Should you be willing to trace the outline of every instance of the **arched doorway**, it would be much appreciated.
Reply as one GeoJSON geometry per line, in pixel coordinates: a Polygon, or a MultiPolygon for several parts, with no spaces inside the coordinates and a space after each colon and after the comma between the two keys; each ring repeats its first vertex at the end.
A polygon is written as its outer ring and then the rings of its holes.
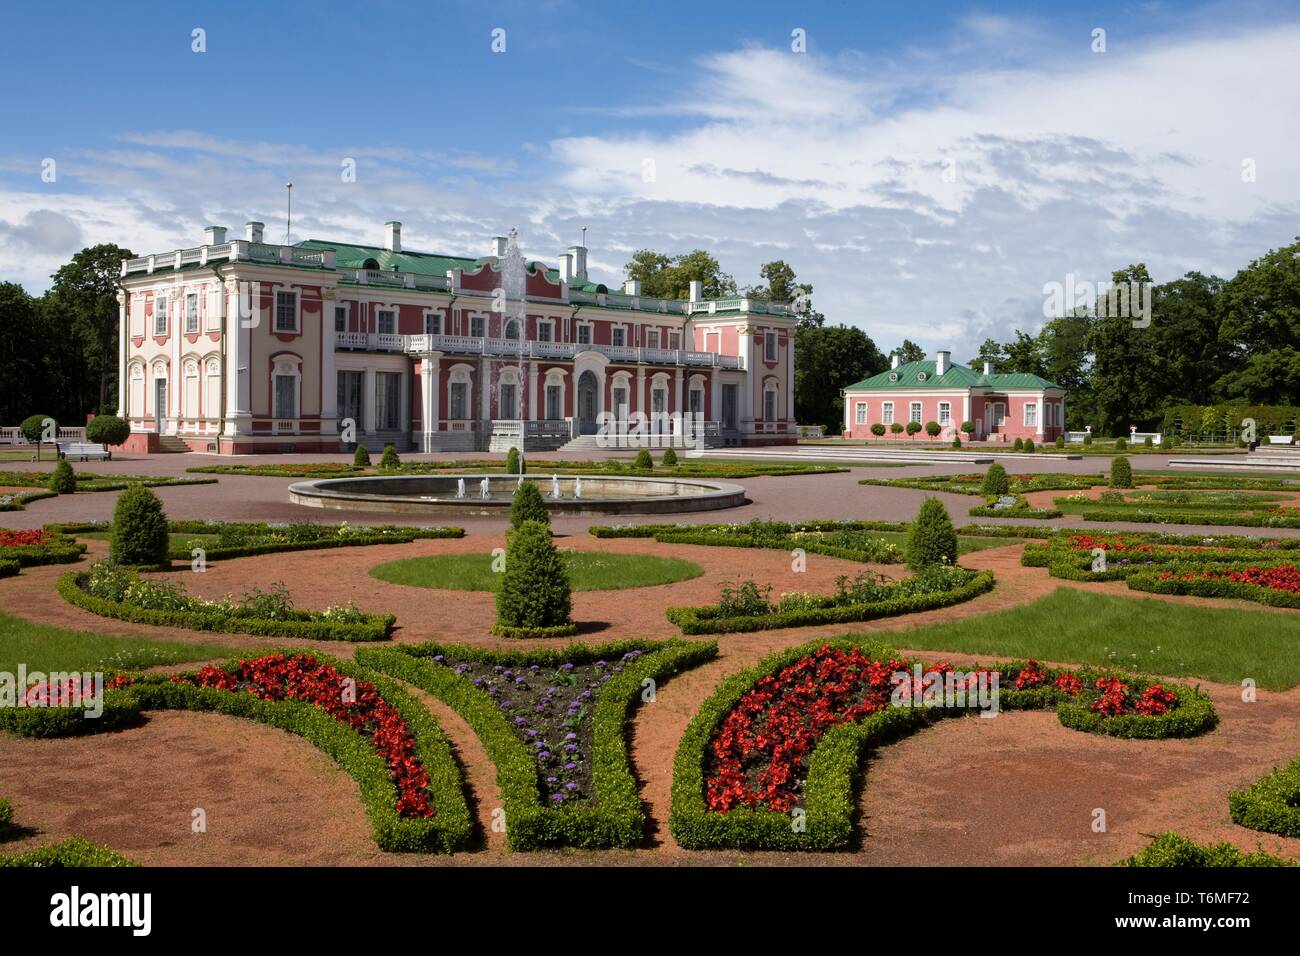
{"type": "Polygon", "coordinates": [[[598,391],[598,381],[596,375],[590,370],[585,370],[579,377],[577,387],[577,416],[579,420],[579,434],[594,434],[597,430],[598,425],[597,420],[599,412],[598,391]]]}

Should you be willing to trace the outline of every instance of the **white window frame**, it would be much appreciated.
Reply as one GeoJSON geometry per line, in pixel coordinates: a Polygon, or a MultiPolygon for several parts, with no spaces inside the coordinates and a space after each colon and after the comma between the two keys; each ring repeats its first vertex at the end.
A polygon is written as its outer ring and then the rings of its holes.
{"type": "Polygon", "coordinates": [[[536,323],[536,341],[543,342],[553,342],[555,325],[554,320],[550,319],[539,319],[536,323]]]}
{"type": "Polygon", "coordinates": [[[593,341],[593,327],[591,323],[587,322],[579,322],[576,324],[575,337],[576,344],[591,345],[593,341]]]}
{"type": "Polygon", "coordinates": [[[911,401],[909,408],[909,422],[922,423],[923,411],[923,406],[921,401],[911,401]]]}
{"type": "Polygon", "coordinates": [[[938,424],[942,425],[950,425],[952,421],[951,410],[951,402],[947,401],[941,401],[938,405],[938,424]]]}
{"type": "Polygon", "coordinates": [[[193,291],[184,295],[184,306],[185,310],[184,327],[186,334],[197,334],[200,330],[199,295],[193,291]]]}
{"type": "Polygon", "coordinates": [[[375,329],[377,334],[396,334],[398,327],[398,310],[395,308],[376,308],[375,313],[375,329]],[[387,331],[383,328],[385,315],[391,316],[391,328],[387,331]]]}
{"type": "Polygon", "coordinates": [[[779,400],[777,387],[773,384],[769,384],[764,387],[763,402],[764,400],[764,421],[769,422],[779,421],[779,400]]]}
{"type": "Polygon", "coordinates": [[[168,295],[154,295],[154,336],[166,336],[168,327],[168,312],[170,304],[170,299],[168,295]],[[158,327],[161,321],[161,328],[158,327]]]}
{"type": "Polygon", "coordinates": [[[350,317],[350,309],[348,303],[340,303],[336,302],[334,306],[334,327],[336,332],[346,332],[348,328],[350,317]],[[340,328],[340,310],[342,313],[342,323],[340,328]]]}
{"type": "Polygon", "coordinates": [[[480,338],[484,338],[486,334],[486,316],[480,315],[471,315],[469,318],[469,331],[470,337],[480,338]]]}
{"type": "Polygon", "coordinates": [[[1023,419],[1023,424],[1027,427],[1037,427],[1037,402],[1028,402],[1024,404],[1023,419]]]}
{"type": "Polygon", "coordinates": [[[626,328],[622,326],[617,325],[612,327],[611,332],[611,347],[626,347],[626,328]]]}
{"type": "Polygon", "coordinates": [[[300,319],[300,291],[296,289],[276,289],[273,298],[273,315],[272,324],[273,332],[283,334],[295,334],[301,331],[300,319]],[[280,314],[281,296],[292,296],[293,300],[292,314],[293,324],[291,328],[282,327],[280,323],[280,314]]]}
{"type": "Polygon", "coordinates": [[[443,314],[440,310],[426,310],[423,314],[423,322],[424,334],[429,335],[441,335],[443,314]]]}
{"type": "Polygon", "coordinates": [[[894,414],[895,402],[884,402],[882,405],[882,424],[887,426],[894,424],[894,414]]]}
{"type": "Polygon", "coordinates": [[[764,332],[764,361],[773,363],[778,361],[778,340],[777,333],[773,332],[764,332]]]}
{"type": "Polygon", "coordinates": [[[668,336],[668,348],[675,351],[681,349],[681,333],[677,331],[669,331],[668,336]]]}
{"type": "Polygon", "coordinates": [[[862,425],[867,424],[868,410],[868,403],[865,401],[857,401],[855,405],[855,424],[862,425]]]}
{"type": "Polygon", "coordinates": [[[645,333],[646,339],[646,347],[656,349],[660,348],[660,329],[646,329],[645,333]]]}

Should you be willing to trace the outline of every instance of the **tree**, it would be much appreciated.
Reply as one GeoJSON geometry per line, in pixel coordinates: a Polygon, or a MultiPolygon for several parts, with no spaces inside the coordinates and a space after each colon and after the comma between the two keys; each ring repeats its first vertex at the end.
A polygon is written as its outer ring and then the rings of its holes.
{"type": "Polygon", "coordinates": [[[110,560],[120,565],[165,566],[169,563],[168,523],[161,501],[155,493],[141,485],[133,484],[120,494],[116,502],[110,534],[110,560]]]}
{"type": "Polygon", "coordinates": [[[28,442],[37,444],[37,460],[40,460],[42,443],[46,440],[47,422],[53,423],[51,429],[53,433],[51,440],[57,439],[57,424],[52,417],[41,413],[37,413],[29,416],[22,421],[19,426],[19,431],[28,442]]]}
{"type": "Polygon", "coordinates": [[[925,357],[925,351],[918,345],[909,339],[905,339],[901,346],[893,354],[898,354],[900,364],[906,364],[911,362],[922,361],[925,357]]]}
{"type": "Polygon", "coordinates": [[[1014,341],[1005,345],[1005,367],[1000,371],[1032,374],[1045,377],[1046,369],[1040,339],[1017,330],[1014,341]]]}
{"type": "Polygon", "coordinates": [[[87,424],[86,431],[87,441],[108,446],[120,446],[130,437],[130,427],[128,422],[122,418],[114,415],[98,415],[87,424]]]}
{"type": "Polygon", "coordinates": [[[549,528],[550,517],[538,486],[535,481],[525,481],[517,487],[513,496],[510,511],[510,524],[512,529],[517,529],[527,520],[544,524],[549,528]]]}
{"type": "Polygon", "coordinates": [[[723,271],[717,259],[705,250],[698,250],[672,257],[647,249],[637,250],[625,267],[626,278],[640,281],[643,295],[658,298],[684,299],[688,297],[690,281],[702,281],[704,298],[717,298],[736,294],[737,288],[733,277],[723,271]]]}
{"type": "Polygon", "coordinates": [[[1009,478],[1005,469],[1000,463],[994,462],[987,470],[981,484],[981,494],[988,496],[1006,496],[1009,492],[1009,478]]]}
{"type": "Polygon", "coordinates": [[[925,498],[910,529],[906,547],[908,567],[916,571],[935,565],[956,563],[958,552],[957,536],[949,515],[941,502],[936,498],[925,498]]]}
{"type": "Polygon", "coordinates": [[[991,338],[986,338],[981,346],[977,355],[969,361],[968,366],[979,372],[983,371],[984,362],[992,363],[995,372],[1005,363],[1005,351],[1002,345],[991,338]]]}
{"type": "Polygon", "coordinates": [[[507,535],[506,565],[501,587],[496,596],[497,621],[493,628],[494,632],[523,636],[529,632],[541,632],[547,629],[560,629],[571,632],[571,590],[566,565],[552,541],[549,526],[538,521],[526,521],[507,535]]]}
{"type": "Polygon", "coordinates": [[[742,293],[747,297],[764,301],[788,303],[795,309],[799,327],[821,327],[826,318],[812,307],[813,286],[809,283],[801,283],[797,281],[795,270],[783,260],[775,260],[762,265],[760,273],[766,284],[747,287],[742,293]]]}
{"type": "Polygon", "coordinates": [[[938,436],[942,430],[942,428],[938,422],[930,421],[925,424],[925,431],[930,438],[934,438],[938,436]]]}
{"type": "Polygon", "coordinates": [[[797,418],[803,424],[821,424],[831,432],[838,433],[843,424],[843,399],[840,389],[885,370],[889,364],[869,336],[860,328],[841,325],[801,325],[795,332],[795,350],[794,399],[797,418]]]}
{"type": "MultiPolygon", "coordinates": [[[[1091,372],[1093,406],[1098,425],[1104,433],[1112,433],[1132,422],[1147,424],[1158,420],[1161,407],[1162,384],[1151,374],[1157,363],[1156,339],[1151,327],[1134,327],[1131,317],[1114,315],[1095,317],[1089,328],[1088,347],[1094,359],[1091,372]]],[[[1115,285],[1131,282],[1150,283],[1150,277],[1145,265],[1139,263],[1113,274],[1115,285]]]]}
{"type": "MultiPolygon", "coordinates": [[[[47,297],[70,314],[72,331],[84,357],[85,371],[91,381],[98,380],[98,398],[94,403],[95,409],[112,403],[116,390],[118,323],[118,283],[122,259],[134,257],[131,251],[110,243],[86,248],[76,253],[71,261],[56,271],[47,297]]],[[[79,419],[91,408],[83,394],[76,410],[79,419]]]]}
{"type": "Polygon", "coordinates": [[[0,368],[3,372],[4,387],[0,389],[0,422],[12,423],[20,420],[28,414],[38,397],[44,402],[49,399],[49,391],[45,386],[43,356],[51,350],[49,344],[43,340],[44,325],[40,320],[39,305],[18,283],[0,282],[0,368]]]}
{"type": "Polygon", "coordinates": [[[1221,356],[1229,369],[1217,382],[1217,388],[1225,397],[1242,399],[1251,404],[1296,404],[1300,396],[1300,242],[1271,251],[1239,272],[1223,286],[1221,300],[1221,322],[1219,333],[1221,356]]]}

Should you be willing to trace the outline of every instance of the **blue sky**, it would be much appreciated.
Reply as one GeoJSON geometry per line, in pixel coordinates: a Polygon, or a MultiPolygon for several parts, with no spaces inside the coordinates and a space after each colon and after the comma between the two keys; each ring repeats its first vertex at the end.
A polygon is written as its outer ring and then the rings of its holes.
{"type": "Polygon", "coordinates": [[[1037,3],[796,4],[792,3],[316,3],[6,5],[0,76],[7,93],[0,133],[0,276],[39,292],[51,270],[83,244],[113,240],[140,253],[196,244],[203,225],[264,219],[273,238],[283,236],[283,181],[295,180],[295,238],[323,237],[379,242],[386,218],[402,219],[408,247],[484,255],[489,236],[515,225],[528,255],[550,260],[588,224],[593,272],[616,283],[632,250],[709,248],[743,285],[765,260],[782,256],[816,286],[815,304],[833,320],[862,325],[887,349],[907,335],[928,347],[965,349],[1041,322],[1042,284],[1073,274],[1093,280],[1140,258],[1163,280],[1191,269],[1228,273],[1300,232],[1300,167],[1291,132],[1300,125],[1294,75],[1300,16],[1295,4],[1037,3]],[[795,28],[807,31],[806,53],[790,49],[795,28]],[[194,28],[206,31],[206,53],[191,51],[194,28]],[[55,182],[40,179],[44,159],[56,161],[55,182]],[[356,182],[343,182],[341,164],[355,159],[356,182]],[[496,28],[505,29],[505,53],[490,49],[496,28]],[[1105,29],[1106,51],[1091,49],[1097,28],[1105,29]]]}

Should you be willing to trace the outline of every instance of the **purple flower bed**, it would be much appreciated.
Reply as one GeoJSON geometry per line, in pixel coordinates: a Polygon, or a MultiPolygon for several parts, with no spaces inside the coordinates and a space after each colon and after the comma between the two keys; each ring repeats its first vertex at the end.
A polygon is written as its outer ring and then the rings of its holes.
{"type": "Polygon", "coordinates": [[[492,664],[476,661],[457,660],[440,654],[431,658],[431,662],[447,667],[490,696],[507,717],[515,733],[533,753],[537,762],[543,799],[552,804],[592,803],[594,794],[590,758],[593,737],[592,710],[603,686],[646,652],[632,650],[613,660],[600,660],[583,664],[566,662],[557,666],[492,664]]]}

